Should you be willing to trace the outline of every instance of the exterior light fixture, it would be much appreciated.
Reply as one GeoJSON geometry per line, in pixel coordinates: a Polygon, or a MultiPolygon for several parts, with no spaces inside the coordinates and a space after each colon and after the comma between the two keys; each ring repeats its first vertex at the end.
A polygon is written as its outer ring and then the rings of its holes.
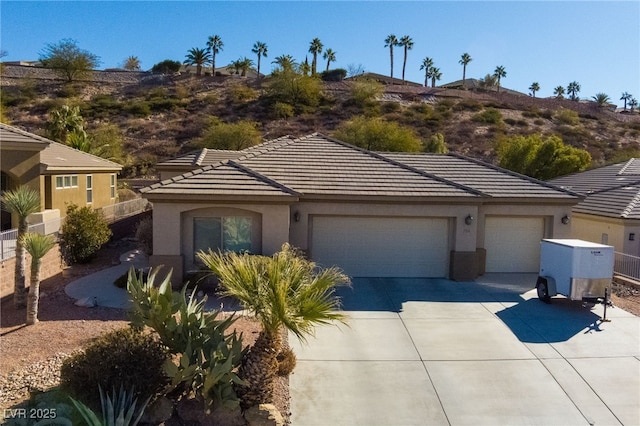
{"type": "Polygon", "coordinates": [[[561,222],[566,225],[567,224],[568,224],[570,220],[569,216],[565,214],[561,219],[561,222]]]}
{"type": "Polygon", "coordinates": [[[301,216],[299,211],[295,211],[293,215],[293,217],[295,222],[299,222],[301,216]]]}
{"type": "Polygon", "coordinates": [[[464,220],[466,225],[471,225],[473,223],[474,217],[470,214],[466,216],[465,220],[464,220]]]}

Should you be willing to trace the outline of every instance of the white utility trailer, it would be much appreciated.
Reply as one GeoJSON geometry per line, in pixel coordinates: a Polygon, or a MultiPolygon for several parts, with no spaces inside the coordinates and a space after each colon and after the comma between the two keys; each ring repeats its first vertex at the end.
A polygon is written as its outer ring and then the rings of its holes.
{"type": "Polygon", "coordinates": [[[550,303],[550,298],[558,294],[564,295],[572,300],[578,300],[593,303],[602,303],[609,304],[609,292],[613,275],[614,261],[614,247],[606,245],[575,239],[545,239],[541,241],[540,271],[536,286],[538,296],[540,300],[546,303],[550,303]]]}

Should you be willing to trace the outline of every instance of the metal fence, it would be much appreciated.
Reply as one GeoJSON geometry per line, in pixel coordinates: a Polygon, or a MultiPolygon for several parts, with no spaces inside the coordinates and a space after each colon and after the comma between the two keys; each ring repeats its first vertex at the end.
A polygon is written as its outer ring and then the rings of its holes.
{"type": "MultiPolygon", "coordinates": [[[[150,208],[150,204],[147,199],[140,198],[123,202],[103,207],[97,210],[101,211],[107,221],[111,223],[142,212],[150,208]]],[[[3,260],[15,257],[15,252],[17,236],[17,229],[11,229],[0,233],[0,260],[3,260]]],[[[52,220],[30,225],[27,231],[43,234],[48,234],[57,233],[65,219],[63,218],[57,218],[52,220]]]]}
{"type": "Polygon", "coordinates": [[[637,280],[640,280],[640,257],[625,254],[619,252],[615,252],[614,273],[637,280]]]}

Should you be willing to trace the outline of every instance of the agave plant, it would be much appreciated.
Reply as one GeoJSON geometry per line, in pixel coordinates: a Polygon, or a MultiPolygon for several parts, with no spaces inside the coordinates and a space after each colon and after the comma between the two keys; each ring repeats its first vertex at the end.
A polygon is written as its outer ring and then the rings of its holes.
{"type": "Polygon", "coordinates": [[[122,386],[118,393],[113,389],[111,395],[105,393],[101,387],[99,387],[102,410],[102,419],[99,418],[93,410],[82,403],[70,397],[72,402],[88,426],[136,426],[139,422],[150,400],[149,396],[136,410],[137,400],[133,398],[134,392],[127,392],[122,386]]]}

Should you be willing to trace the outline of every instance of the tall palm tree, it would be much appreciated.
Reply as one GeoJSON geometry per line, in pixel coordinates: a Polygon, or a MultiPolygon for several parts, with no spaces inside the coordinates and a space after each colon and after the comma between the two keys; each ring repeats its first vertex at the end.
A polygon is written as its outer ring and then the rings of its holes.
{"type": "Polygon", "coordinates": [[[428,80],[430,76],[430,69],[433,67],[434,63],[432,58],[426,57],[425,57],[422,62],[420,68],[420,70],[424,70],[425,72],[425,81],[424,86],[427,87],[428,85],[428,80]]]}
{"type": "Polygon", "coordinates": [[[565,88],[562,86],[557,86],[554,90],[554,95],[555,95],[557,99],[562,99],[564,98],[565,88]]]}
{"type": "Polygon", "coordinates": [[[463,53],[459,62],[462,66],[463,64],[463,86],[466,90],[466,68],[468,64],[472,61],[472,59],[468,53],[463,53]]]}
{"type": "Polygon", "coordinates": [[[219,35],[215,35],[213,36],[209,36],[207,43],[207,48],[210,50],[212,69],[212,76],[215,76],[215,64],[216,56],[219,52],[223,50],[224,43],[219,35]]]}
{"type": "Polygon", "coordinates": [[[604,93],[597,93],[596,95],[591,98],[601,107],[605,107],[604,106],[611,101],[608,95],[604,93]]]}
{"type": "Polygon", "coordinates": [[[27,233],[28,229],[27,216],[40,210],[40,196],[38,191],[29,187],[23,185],[13,190],[2,193],[2,201],[5,210],[17,215],[18,221],[16,248],[16,256],[14,292],[14,305],[18,308],[24,308],[26,305],[26,274],[25,267],[26,259],[25,250],[22,241],[23,235],[27,233]]]}
{"type": "Polygon", "coordinates": [[[402,74],[402,80],[404,83],[405,79],[405,75],[406,63],[408,54],[408,50],[412,49],[414,45],[414,43],[410,36],[406,35],[400,39],[399,44],[399,45],[403,47],[404,51],[404,56],[402,74]]]}
{"type": "Polygon", "coordinates": [[[329,71],[330,65],[331,62],[335,62],[336,60],[336,52],[335,52],[330,48],[329,48],[324,52],[323,57],[327,62],[326,71],[329,71]]]}
{"type": "Polygon", "coordinates": [[[127,70],[128,71],[139,71],[141,70],[141,66],[139,58],[136,56],[130,56],[124,61],[123,65],[123,69],[127,70]]]}
{"type": "Polygon", "coordinates": [[[277,57],[271,63],[275,64],[280,67],[282,71],[291,70],[295,68],[296,63],[294,59],[291,55],[281,55],[277,57]]]}
{"type": "Polygon", "coordinates": [[[567,93],[569,93],[571,98],[571,100],[578,100],[577,94],[578,94],[581,88],[580,84],[576,81],[572,81],[567,87],[567,93]]]}
{"type": "Polygon", "coordinates": [[[311,74],[315,76],[317,69],[317,56],[321,53],[323,49],[323,45],[320,40],[319,38],[314,38],[310,43],[309,52],[312,53],[313,57],[311,68],[311,74]]]}
{"type": "Polygon", "coordinates": [[[627,109],[627,103],[632,97],[632,95],[627,92],[623,92],[621,98],[619,99],[624,101],[624,111],[628,110],[627,109]]]}
{"type": "Polygon", "coordinates": [[[36,233],[28,232],[21,237],[21,242],[25,249],[31,256],[31,265],[30,284],[27,303],[27,314],[26,325],[32,325],[38,322],[38,313],[40,274],[42,262],[42,258],[55,246],[56,242],[54,238],[50,235],[44,235],[36,233]]]}
{"type": "Polygon", "coordinates": [[[390,53],[390,60],[391,68],[390,77],[393,78],[394,62],[394,57],[393,50],[394,46],[398,46],[399,42],[397,38],[394,34],[389,34],[385,40],[385,47],[389,47],[390,53]]]}
{"type": "Polygon", "coordinates": [[[494,71],[494,76],[496,77],[497,81],[497,87],[498,93],[500,90],[501,82],[501,78],[506,77],[507,74],[505,69],[504,66],[497,66],[495,70],[494,71]]]}
{"type": "Polygon", "coordinates": [[[436,81],[439,81],[442,77],[442,73],[441,73],[439,68],[435,67],[432,67],[430,73],[430,74],[432,81],[432,87],[435,87],[436,83],[436,81]]]}
{"type": "Polygon", "coordinates": [[[186,58],[184,62],[185,65],[196,65],[196,75],[201,76],[202,71],[202,67],[207,64],[211,61],[211,56],[209,52],[205,49],[193,48],[189,50],[187,55],[185,55],[186,58]]]}
{"type": "Polygon", "coordinates": [[[536,92],[540,90],[540,86],[538,82],[533,82],[529,88],[530,91],[531,89],[532,95],[535,99],[535,96],[536,92]]]}
{"type": "Polygon", "coordinates": [[[266,44],[262,42],[258,41],[253,45],[253,47],[252,52],[256,54],[257,54],[257,68],[258,80],[260,77],[261,56],[262,57],[267,57],[267,51],[268,49],[266,44]]]}
{"type": "Polygon", "coordinates": [[[632,108],[630,110],[633,114],[634,108],[638,105],[638,101],[634,98],[631,98],[629,102],[629,106],[632,108]]]}
{"type": "Polygon", "coordinates": [[[197,256],[219,279],[223,294],[234,297],[247,309],[253,313],[262,326],[262,330],[253,346],[243,360],[238,374],[247,384],[236,389],[245,408],[269,401],[273,392],[273,382],[278,366],[277,356],[282,351],[281,332],[285,329],[291,332],[303,341],[312,334],[316,325],[329,324],[332,320],[345,321],[345,315],[337,311],[340,304],[334,293],[336,285],[349,285],[349,278],[336,268],[318,270],[314,263],[306,259],[287,243],[279,252],[270,257],[245,254],[227,253],[199,252],[197,256]]]}
{"type": "Polygon", "coordinates": [[[244,57],[239,59],[237,65],[239,69],[241,72],[241,76],[245,77],[250,69],[253,65],[253,61],[246,57],[244,57]]]}

